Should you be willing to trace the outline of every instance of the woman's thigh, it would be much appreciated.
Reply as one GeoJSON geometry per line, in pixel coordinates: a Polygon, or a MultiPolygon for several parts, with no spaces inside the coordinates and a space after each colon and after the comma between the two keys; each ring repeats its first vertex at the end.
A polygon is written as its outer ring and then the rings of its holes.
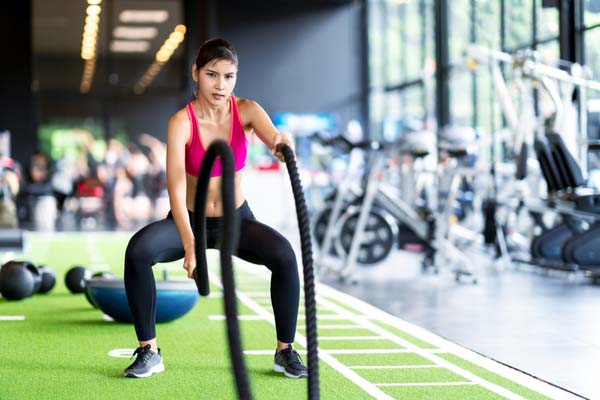
{"type": "Polygon", "coordinates": [[[171,262],[183,258],[185,254],[182,241],[174,221],[171,217],[151,223],[137,232],[131,240],[127,251],[130,258],[136,259],[140,258],[147,262],[153,264],[161,262],[171,262]]]}

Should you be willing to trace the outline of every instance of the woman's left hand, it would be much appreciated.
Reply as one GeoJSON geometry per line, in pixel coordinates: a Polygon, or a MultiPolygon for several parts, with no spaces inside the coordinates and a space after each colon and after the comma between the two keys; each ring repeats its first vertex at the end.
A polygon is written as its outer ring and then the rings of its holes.
{"type": "Polygon", "coordinates": [[[288,135],[281,133],[276,136],[273,144],[273,148],[274,154],[281,162],[285,162],[285,159],[283,153],[279,151],[277,151],[277,145],[281,143],[288,145],[292,150],[294,153],[294,159],[295,157],[295,149],[293,141],[288,135]]]}

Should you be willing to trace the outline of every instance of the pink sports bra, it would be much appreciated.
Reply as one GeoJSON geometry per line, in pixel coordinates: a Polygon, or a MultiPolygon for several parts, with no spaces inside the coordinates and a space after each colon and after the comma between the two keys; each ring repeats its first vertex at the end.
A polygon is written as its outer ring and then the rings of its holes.
{"type": "MultiPolygon", "coordinates": [[[[199,126],[194,109],[191,101],[187,106],[188,115],[190,119],[191,127],[191,137],[186,147],[185,158],[185,167],[186,173],[198,177],[201,165],[206,153],[206,150],[202,143],[199,126]]],[[[228,143],[232,150],[235,164],[235,172],[239,171],[245,166],[247,157],[247,138],[239,115],[239,111],[235,97],[231,95],[230,100],[230,105],[231,121],[230,134],[228,143]]],[[[215,161],[211,175],[213,177],[222,175],[222,166],[220,156],[215,161]]]]}

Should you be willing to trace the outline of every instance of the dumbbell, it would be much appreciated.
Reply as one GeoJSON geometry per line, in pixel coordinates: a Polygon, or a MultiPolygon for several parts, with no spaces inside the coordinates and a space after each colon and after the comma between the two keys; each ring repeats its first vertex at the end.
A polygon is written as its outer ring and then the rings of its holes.
{"type": "Polygon", "coordinates": [[[70,292],[76,294],[85,292],[85,279],[89,279],[92,274],[90,270],[82,266],[75,266],[69,269],[65,275],[65,284],[70,292]]]}
{"type": "Polygon", "coordinates": [[[54,288],[56,281],[56,276],[54,271],[48,266],[44,265],[39,265],[38,269],[41,275],[41,285],[37,293],[42,294],[48,293],[50,291],[54,288]]]}
{"type": "Polygon", "coordinates": [[[5,299],[10,300],[21,300],[34,294],[41,287],[41,275],[35,266],[31,263],[27,261],[9,261],[0,267],[0,292],[5,299]]]}

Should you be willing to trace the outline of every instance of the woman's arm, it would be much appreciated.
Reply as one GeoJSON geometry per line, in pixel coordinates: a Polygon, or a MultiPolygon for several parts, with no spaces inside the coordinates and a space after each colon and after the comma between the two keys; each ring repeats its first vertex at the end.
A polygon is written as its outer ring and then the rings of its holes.
{"type": "MultiPolygon", "coordinates": [[[[268,115],[260,105],[254,101],[248,99],[249,123],[256,134],[259,138],[271,151],[275,151],[276,146],[280,143],[284,143],[294,149],[293,141],[286,135],[279,132],[272,122],[268,115]]],[[[283,153],[278,152],[274,155],[281,161],[284,161],[283,153]]]]}
{"type": "Polygon", "coordinates": [[[189,219],[186,202],[186,193],[185,148],[189,138],[190,127],[188,120],[179,115],[175,115],[169,122],[168,126],[167,141],[167,163],[166,167],[167,177],[167,186],[172,214],[179,233],[182,240],[185,252],[184,266],[188,271],[188,276],[192,278],[192,273],[195,267],[195,242],[193,233],[189,219]]]}

